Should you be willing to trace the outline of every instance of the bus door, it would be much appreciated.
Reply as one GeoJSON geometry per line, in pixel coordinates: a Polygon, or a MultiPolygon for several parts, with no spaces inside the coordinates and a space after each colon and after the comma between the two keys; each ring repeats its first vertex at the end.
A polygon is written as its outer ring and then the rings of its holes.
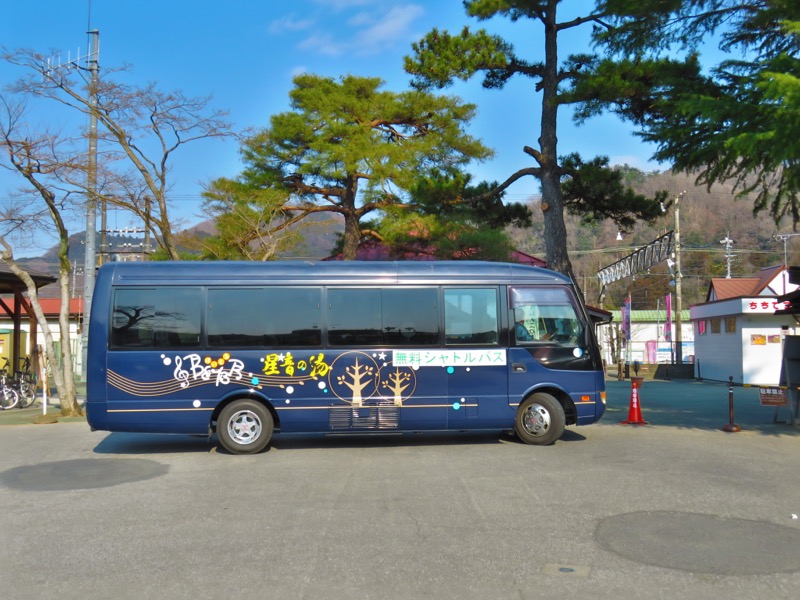
{"type": "Polygon", "coordinates": [[[446,403],[447,393],[445,371],[438,365],[441,357],[437,351],[439,332],[438,287],[429,286],[402,288],[332,288],[328,290],[328,342],[331,347],[349,346],[353,349],[343,349],[332,356],[328,378],[333,398],[330,410],[330,430],[404,431],[445,429],[447,420],[446,403]]]}
{"type": "Polygon", "coordinates": [[[442,352],[441,364],[447,380],[447,425],[449,429],[476,429],[496,427],[508,419],[507,386],[508,382],[506,349],[500,342],[498,305],[499,291],[496,287],[444,288],[445,334],[445,348],[442,352]]]}

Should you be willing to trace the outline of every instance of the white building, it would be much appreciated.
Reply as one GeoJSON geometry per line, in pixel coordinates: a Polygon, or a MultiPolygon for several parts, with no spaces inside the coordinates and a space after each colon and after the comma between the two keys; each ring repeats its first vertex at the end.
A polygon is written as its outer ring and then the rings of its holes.
{"type": "Polygon", "coordinates": [[[784,335],[798,335],[798,326],[792,315],[775,315],[775,311],[784,308],[784,303],[777,300],[778,296],[797,290],[799,285],[789,283],[787,269],[782,265],[762,270],[758,278],[716,278],[711,280],[706,302],[690,307],[690,317],[694,333],[695,347],[695,377],[719,381],[728,381],[730,376],[736,384],[778,385],[781,367],[784,335]]]}
{"type": "MultiPolygon", "coordinates": [[[[666,319],[666,312],[663,308],[659,310],[630,310],[630,339],[624,346],[621,359],[625,362],[636,362],[644,364],[662,364],[674,362],[676,328],[675,315],[673,315],[668,338],[665,334],[667,326],[666,319]]],[[[610,312],[613,316],[611,323],[598,327],[598,338],[606,365],[613,365],[615,361],[612,351],[620,345],[617,341],[621,336],[622,312],[618,310],[610,312]]],[[[682,320],[682,358],[685,363],[692,362],[695,353],[693,329],[689,320],[690,314],[688,310],[683,310],[681,314],[682,320]]]]}

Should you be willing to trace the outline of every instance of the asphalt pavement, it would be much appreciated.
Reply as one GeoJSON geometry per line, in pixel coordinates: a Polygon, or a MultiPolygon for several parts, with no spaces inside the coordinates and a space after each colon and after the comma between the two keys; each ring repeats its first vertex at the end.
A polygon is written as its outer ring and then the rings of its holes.
{"type": "Polygon", "coordinates": [[[730,418],[728,385],[695,380],[645,381],[638,393],[644,425],[623,425],[631,409],[631,382],[608,381],[608,412],[600,424],[569,428],[560,441],[548,447],[526,446],[507,436],[419,436],[395,438],[276,438],[268,451],[254,456],[231,456],[204,438],[91,431],[81,420],[31,424],[39,408],[0,412],[0,500],[0,596],[4,599],[213,599],[231,596],[284,599],[469,599],[600,598],[794,599],[800,591],[800,427],[786,424],[786,412],[759,405],[757,388],[733,387],[735,434],[721,431],[730,418]]]}

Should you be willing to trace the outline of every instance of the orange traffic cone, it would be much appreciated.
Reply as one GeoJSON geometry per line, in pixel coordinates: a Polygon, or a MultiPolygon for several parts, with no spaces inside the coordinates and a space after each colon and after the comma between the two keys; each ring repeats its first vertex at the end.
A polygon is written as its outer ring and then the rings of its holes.
{"type": "Polygon", "coordinates": [[[637,425],[642,424],[648,424],[648,422],[643,420],[641,410],[639,391],[640,386],[643,380],[643,377],[631,377],[632,385],[629,409],[628,419],[620,423],[623,424],[633,424],[637,425]]]}

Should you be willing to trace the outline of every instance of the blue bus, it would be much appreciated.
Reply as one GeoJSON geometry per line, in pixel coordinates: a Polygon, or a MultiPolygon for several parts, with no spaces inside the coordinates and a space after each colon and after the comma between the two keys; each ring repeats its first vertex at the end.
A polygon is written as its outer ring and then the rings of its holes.
{"type": "Polygon", "coordinates": [[[510,431],[527,444],[548,445],[561,437],[566,426],[598,422],[605,410],[604,372],[592,322],[570,279],[538,267],[474,261],[378,262],[286,262],[119,262],[103,265],[97,273],[89,329],[86,415],[92,430],[215,435],[223,449],[236,454],[256,453],[268,446],[273,434],[351,434],[462,431],[510,431]]]}

